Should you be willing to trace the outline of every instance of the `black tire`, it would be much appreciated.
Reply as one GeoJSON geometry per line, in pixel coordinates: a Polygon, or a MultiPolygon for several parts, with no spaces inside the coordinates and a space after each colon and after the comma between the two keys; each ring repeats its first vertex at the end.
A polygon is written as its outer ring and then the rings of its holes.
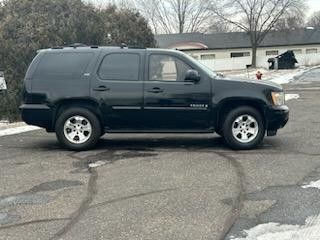
{"type": "Polygon", "coordinates": [[[80,151],[92,149],[98,142],[101,135],[101,126],[99,121],[96,115],[89,110],[85,108],[77,107],[72,107],[63,111],[58,118],[55,125],[55,130],[57,138],[61,145],[66,148],[71,150],[80,151]],[[68,140],[64,132],[64,126],[67,120],[74,116],[81,116],[87,119],[91,125],[91,134],[85,142],[81,143],[74,143],[68,140]]]}
{"type": "Polygon", "coordinates": [[[265,128],[263,119],[259,111],[251,107],[246,106],[242,106],[232,110],[227,114],[225,119],[224,122],[222,131],[223,135],[224,138],[229,147],[235,150],[248,150],[256,148],[263,141],[265,134],[265,128]],[[242,135],[241,132],[239,138],[235,137],[232,130],[234,126],[234,122],[240,117],[244,115],[248,115],[254,118],[258,125],[258,128],[256,137],[253,136],[255,135],[251,135],[252,139],[250,142],[244,143],[239,139],[242,135]]]}

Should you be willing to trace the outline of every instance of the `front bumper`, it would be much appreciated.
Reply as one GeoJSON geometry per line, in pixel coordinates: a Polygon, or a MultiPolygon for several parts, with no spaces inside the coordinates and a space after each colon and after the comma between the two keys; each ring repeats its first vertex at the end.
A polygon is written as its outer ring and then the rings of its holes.
{"type": "Polygon", "coordinates": [[[275,131],[279,129],[284,127],[287,123],[289,119],[289,107],[284,105],[285,106],[271,106],[267,107],[266,112],[266,126],[268,131],[275,131]]]}
{"type": "Polygon", "coordinates": [[[33,125],[41,127],[46,129],[49,130],[52,128],[53,110],[52,112],[51,108],[46,105],[40,104],[24,104],[19,107],[21,112],[22,120],[26,123],[30,125],[33,125]]]}

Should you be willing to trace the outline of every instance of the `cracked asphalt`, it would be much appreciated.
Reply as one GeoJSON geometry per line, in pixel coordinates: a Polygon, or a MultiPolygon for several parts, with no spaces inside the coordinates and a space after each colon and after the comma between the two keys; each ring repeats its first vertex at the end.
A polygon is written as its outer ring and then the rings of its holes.
{"type": "Polygon", "coordinates": [[[320,215],[320,190],[315,188],[301,188],[306,184],[320,179],[320,84],[320,70],[316,69],[304,75],[292,83],[285,86],[288,93],[300,94],[300,98],[287,102],[291,109],[291,118],[286,128],[280,131],[277,137],[267,138],[258,150],[237,152],[229,150],[218,135],[158,135],[151,134],[133,135],[105,135],[95,150],[77,153],[61,149],[57,142],[54,134],[48,134],[42,130],[12,136],[0,137],[0,239],[11,240],[47,239],[51,240],[66,239],[158,239],[199,239],[226,240],[236,237],[246,237],[244,230],[265,223],[274,222],[282,224],[304,224],[308,217],[320,215]]]}

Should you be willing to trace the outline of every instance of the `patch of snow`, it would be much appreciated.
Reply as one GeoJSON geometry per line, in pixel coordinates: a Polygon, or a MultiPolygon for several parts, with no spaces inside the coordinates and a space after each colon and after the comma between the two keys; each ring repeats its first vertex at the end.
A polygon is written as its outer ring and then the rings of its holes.
{"type": "Polygon", "coordinates": [[[309,67],[307,67],[303,66],[295,69],[283,70],[270,70],[261,68],[255,69],[246,70],[228,71],[222,73],[230,79],[234,78],[249,79],[256,79],[256,75],[257,71],[260,71],[263,75],[262,79],[265,80],[274,82],[278,84],[286,84],[291,82],[305,73],[314,69],[319,68],[319,66],[309,67]]]}
{"type": "Polygon", "coordinates": [[[308,70],[305,69],[303,69],[299,71],[294,71],[290,73],[287,73],[281,76],[276,77],[270,80],[271,81],[278,84],[285,84],[289,83],[295,79],[296,78],[302,75],[308,70]]]}
{"type": "Polygon", "coordinates": [[[314,216],[309,218],[305,221],[305,225],[282,225],[278,223],[268,223],[259,225],[249,230],[244,231],[247,236],[243,238],[230,238],[236,240],[320,240],[320,216],[314,216]]]}
{"type": "Polygon", "coordinates": [[[90,163],[89,166],[89,168],[96,168],[102,166],[106,164],[107,163],[102,161],[98,161],[94,163],[90,163]]]}
{"type": "Polygon", "coordinates": [[[298,94],[285,94],[285,99],[286,101],[298,99],[300,98],[300,95],[298,94]]]}
{"type": "Polygon", "coordinates": [[[315,188],[320,189],[320,180],[316,181],[312,181],[310,184],[302,186],[302,188],[315,188]]]}
{"type": "Polygon", "coordinates": [[[7,86],[5,80],[1,75],[0,78],[0,90],[6,90],[7,88],[7,86]]]}
{"type": "Polygon", "coordinates": [[[0,130],[0,137],[5,136],[14,135],[22,133],[36,130],[40,129],[39,127],[31,126],[20,126],[22,127],[7,128],[9,129],[0,130]]]}

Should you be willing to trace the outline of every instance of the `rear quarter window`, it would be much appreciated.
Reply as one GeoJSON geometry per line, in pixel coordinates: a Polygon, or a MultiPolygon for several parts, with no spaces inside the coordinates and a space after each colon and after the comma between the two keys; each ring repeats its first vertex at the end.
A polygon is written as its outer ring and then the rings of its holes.
{"type": "Polygon", "coordinates": [[[79,79],[85,71],[89,63],[93,56],[93,53],[46,53],[41,59],[38,65],[34,75],[36,79],[47,79],[45,80],[54,79],[64,79],[68,80],[73,79],[79,79]]]}

